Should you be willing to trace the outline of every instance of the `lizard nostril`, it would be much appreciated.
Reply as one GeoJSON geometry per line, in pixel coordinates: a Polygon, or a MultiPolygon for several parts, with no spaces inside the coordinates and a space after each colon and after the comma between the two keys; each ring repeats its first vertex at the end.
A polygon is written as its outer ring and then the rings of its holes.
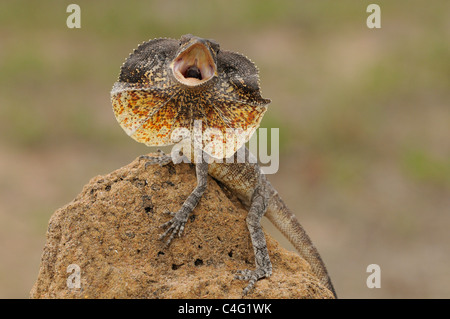
{"type": "Polygon", "coordinates": [[[195,78],[201,80],[202,80],[202,74],[200,69],[196,66],[192,66],[188,67],[183,75],[186,78],[195,78]]]}

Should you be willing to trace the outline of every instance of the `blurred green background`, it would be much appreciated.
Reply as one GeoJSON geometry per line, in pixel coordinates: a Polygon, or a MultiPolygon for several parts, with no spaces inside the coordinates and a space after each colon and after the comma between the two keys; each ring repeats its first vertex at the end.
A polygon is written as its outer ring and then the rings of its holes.
{"type": "Polygon", "coordinates": [[[117,124],[111,108],[109,93],[124,60],[139,43],[157,37],[177,38],[187,33],[218,40],[222,48],[245,53],[259,66],[263,96],[273,100],[261,127],[280,127],[280,170],[269,178],[311,236],[327,265],[340,298],[450,298],[450,292],[450,2],[446,0],[420,1],[266,1],[258,0],[194,1],[75,1],[81,8],[81,29],[69,29],[66,25],[68,1],[35,1],[3,1],[0,5],[0,298],[26,298],[37,276],[48,220],[56,209],[70,202],[93,176],[110,172],[132,161],[139,155],[154,151],[130,139],[117,124]],[[373,2],[381,6],[382,29],[368,29],[366,7],[373,2]],[[381,289],[368,289],[366,267],[373,263],[381,266],[381,289]]]}

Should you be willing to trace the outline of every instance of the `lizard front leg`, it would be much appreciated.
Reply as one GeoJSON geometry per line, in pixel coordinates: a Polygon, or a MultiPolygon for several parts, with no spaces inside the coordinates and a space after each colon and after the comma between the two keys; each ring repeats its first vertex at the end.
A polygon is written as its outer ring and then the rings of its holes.
{"type": "Polygon", "coordinates": [[[141,155],[139,158],[139,160],[144,160],[148,161],[145,163],[145,167],[146,169],[148,165],[159,164],[157,165],[163,166],[168,164],[173,161],[172,160],[171,156],[164,153],[162,150],[158,149],[157,151],[159,155],[159,156],[154,157],[156,156],[141,155]]]}
{"type": "Polygon", "coordinates": [[[251,205],[246,220],[247,226],[249,230],[254,251],[256,268],[255,270],[248,270],[248,269],[239,271],[235,278],[236,279],[250,281],[243,292],[245,296],[255,284],[257,280],[268,277],[272,274],[272,265],[269,256],[266,242],[260,221],[267,209],[268,201],[267,193],[262,183],[260,183],[256,188],[252,197],[251,205]]]}
{"type": "MultiPolygon", "coordinates": [[[[183,204],[182,206],[176,213],[170,212],[173,217],[171,220],[160,226],[163,228],[168,228],[158,239],[163,240],[167,236],[166,246],[168,246],[176,235],[180,236],[183,231],[189,215],[193,210],[195,208],[207,187],[208,163],[206,154],[202,154],[204,160],[200,161],[196,165],[197,186],[192,192],[183,204]]],[[[158,149],[159,156],[156,157],[152,156],[143,155],[138,158],[147,160],[144,166],[157,164],[161,166],[167,165],[168,163],[173,162],[171,156],[166,154],[158,149]]]]}
{"type": "Polygon", "coordinates": [[[189,215],[195,208],[206,189],[207,185],[208,168],[208,164],[205,160],[201,162],[196,164],[197,185],[190,195],[185,201],[182,206],[176,213],[172,213],[173,217],[171,220],[165,223],[161,227],[168,229],[158,239],[162,240],[167,237],[166,246],[170,244],[175,235],[180,236],[183,231],[189,215]]]}

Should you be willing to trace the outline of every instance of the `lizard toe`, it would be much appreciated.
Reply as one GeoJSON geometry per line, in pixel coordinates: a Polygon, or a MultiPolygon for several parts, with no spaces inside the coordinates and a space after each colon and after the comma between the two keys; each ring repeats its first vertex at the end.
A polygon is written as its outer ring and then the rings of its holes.
{"type": "Polygon", "coordinates": [[[254,271],[246,270],[242,271],[240,271],[240,275],[235,275],[235,279],[248,281],[248,282],[247,286],[243,289],[243,295],[247,295],[249,291],[253,288],[255,284],[258,279],[254,271]]]}
{"type": "Polygon", "coordinates": [[[254,286],[256,282],[260,279],[268,277],[271,275],[271,269],[259,268],[255,270],[244,269],[246,270],[238,270],[237,273],[234,278],[240,280],[248,281],[248,285],[244,288],[243,293],[243,295],[247,295],[247,294],[254,286]]]}
{"type": "Polygon", "coordinates": [[[146,170],[150,165],[158,165],[163,166],[168,164],[173,161],[172,160],[171,156],[164,153],[160,150],[158,150],[158,154],[160,154],[159,156],[155,156],[143,155],[139,156],[139,161],[143,160],[147,161],[145,162],[145,166],[146,170]]]}
{"type": "Polygon", "coordinates": [[[164,233],[159,236],[159,240],[163,240],[168,237],[168,239],[166,242],[166,246],[169,246],[171,242],[176,235],[180,237],[184,230],[185,225],[188,219],[184,218],[183,219],[184,214],[178,212],[176,213],[169,213],[174,216],[172,219],[165,223],[160,226],[162,228],[167,228],[164,233]]]}

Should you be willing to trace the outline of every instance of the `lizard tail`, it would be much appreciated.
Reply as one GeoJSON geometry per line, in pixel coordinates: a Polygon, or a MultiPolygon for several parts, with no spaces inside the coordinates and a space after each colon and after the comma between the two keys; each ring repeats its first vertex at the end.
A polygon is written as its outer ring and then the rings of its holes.
{"type": "Polygon", "coordinates": [[[337,296],[332,283],[325,266],[317,250],[309,237],[295,216],[283,202],[278,194],[273,194],[271,199],[265,216],[281,231],[292,244],[303,258],[309,263],[314,273],[319,279],[333,294],[336,299],[337,296]]]}

